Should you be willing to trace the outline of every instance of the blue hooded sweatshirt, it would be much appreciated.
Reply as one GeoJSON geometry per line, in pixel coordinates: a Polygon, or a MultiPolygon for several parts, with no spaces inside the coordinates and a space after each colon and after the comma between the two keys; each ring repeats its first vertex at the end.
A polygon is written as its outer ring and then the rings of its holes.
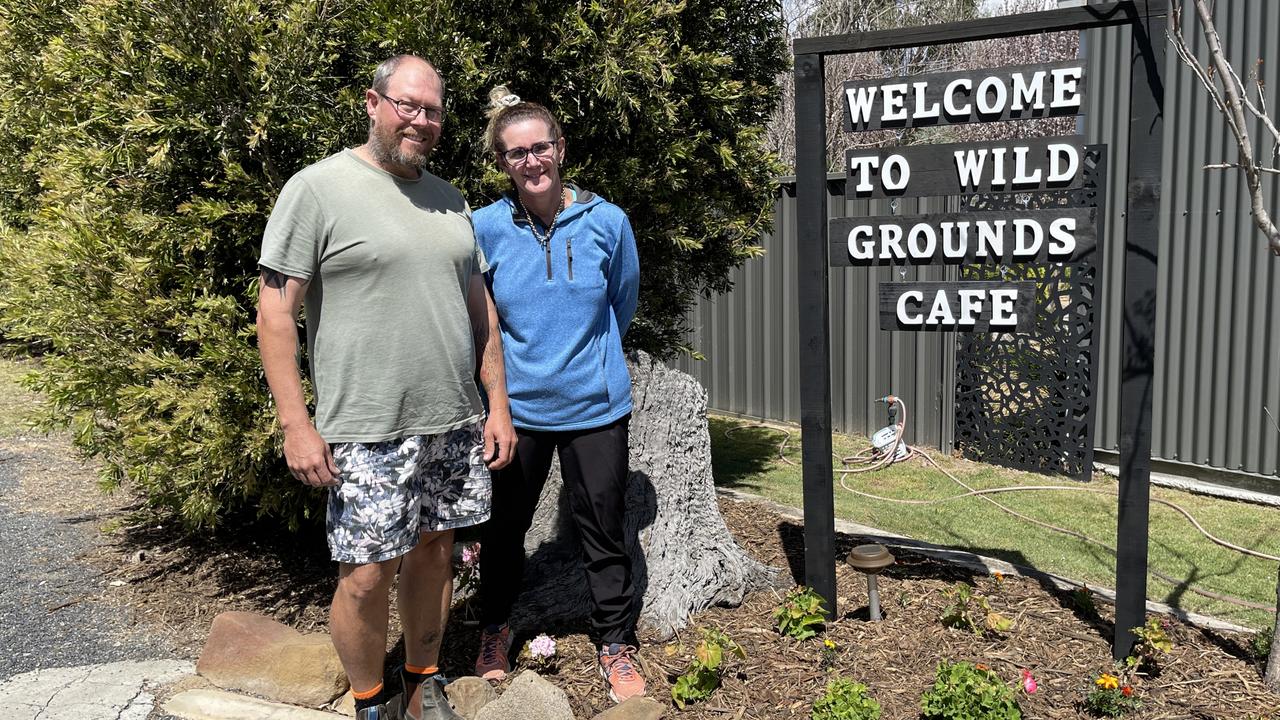
{"type": "MultiPolygon", "coordinates": [[[[620,208],[591,193],[569,186],[574,200],[561,212],[545,249],[533,233],[528,218],[510,193],[473,214],[476,237],[490,266],[486,276],[498,313],[513,424],[519,428],[538,431],[568,431],[600,427],[626,416],[632,409],[630,379],[622,349],[622,339],[636,311],[640,268],[634,237],[628,218],[620,208]]],[[[539,233],[546,233],[537,219],[539,233]]]]}

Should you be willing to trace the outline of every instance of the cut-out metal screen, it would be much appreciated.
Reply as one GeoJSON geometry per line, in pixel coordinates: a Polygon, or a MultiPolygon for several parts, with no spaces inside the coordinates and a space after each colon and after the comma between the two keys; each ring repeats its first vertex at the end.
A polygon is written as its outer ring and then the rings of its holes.
{"type": "MultiPolygon", "coordinates": [[[[1093,463],[1092,431],[1097,380],[1096,316],[1095,301],[1102,254],[1100,247],[1079,262],[961,266],[962,280],[1029,280],[1037,282],[1035,330],[1027,334],[957,333],[956,412],[955,436],[957,448],[970,459],[1036,472],[1088,479],[1093,463]]],[[[982,211],[1079,207],[1094,208],[1095,223],[1102,220],[1100,205],[1105,197],[1106,146],[1089,145],[1084,155],[1084,183],[1080,189],[1054,192],[981,194],[963,197],[964,208],[982,211]]],[[[1098,239],[1105,237],[1102,227],[1098,228],[1098,239]]]]}

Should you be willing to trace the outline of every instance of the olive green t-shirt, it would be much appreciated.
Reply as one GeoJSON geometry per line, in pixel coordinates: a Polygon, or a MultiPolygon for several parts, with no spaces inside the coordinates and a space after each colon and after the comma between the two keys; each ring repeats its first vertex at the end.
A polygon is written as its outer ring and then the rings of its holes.
{"type": "Polygon", "coordinates": [[[474,237],[468,205],[456,187],[425,171],[417,181],[400,179],[345,150],[303,169],[288,181],[277,200],[264,232],[260,266],[309,281],[304,300],[309,355],[316,398],[316,427],[328,442],[375,442],[419,434],[433,434],[455,429],[478,419],[482,410],[474,380],[475,352],[465,298],[473,275],[488,270],[474,237]]]}

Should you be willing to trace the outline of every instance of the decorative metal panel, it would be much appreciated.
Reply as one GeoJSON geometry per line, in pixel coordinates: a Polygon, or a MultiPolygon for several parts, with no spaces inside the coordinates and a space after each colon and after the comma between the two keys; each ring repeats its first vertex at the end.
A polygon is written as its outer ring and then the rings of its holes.
{"type": "MultiPolygon", "coordinates": [[[[1011,265],[966,265],[961,268],[962,280],[1033,281],[1037,282],[1035,328],[1029,333],[962,333],[957,335],[956,407],[955,447],[971,459],[1037,472],[1059,474],[1086,480],[1093,468],[1092,430],[1097,372],[1095,302],[1101,252],[1092,252],[1072,263],[1031,263],[1011,265]]],[[[1105,196],[1106,146],[1089,145],[1083,157],[1084,183],[1080,189],[1034,193],[983,194],[966,196],[962,206],[971,211],[1006,211],[1058,208],[1098,208],[1105,196]]],[[[1097,230],[1098,239],[1106,237],[1101,227],[1097,230]]],[[[1095,212],[1096,221],[1101,223],[1102,212],[1095,212]]]]}

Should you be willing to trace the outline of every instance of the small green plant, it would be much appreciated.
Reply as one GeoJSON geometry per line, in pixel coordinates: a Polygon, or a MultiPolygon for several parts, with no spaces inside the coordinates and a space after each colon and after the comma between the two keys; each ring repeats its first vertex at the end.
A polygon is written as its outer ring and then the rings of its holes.
{"type": "Polygon", "coordinates": [[[1106,673],[1101,673],[1095,678],[1093,687],[1085,699],[1085,707],[1095,715],[1100,717],[1117,718],[1142,706],[1132,686],[1121,681],[1119,677],[1106,673]]]}
{"type": "Polygon", "coordinates": [[[694,658],[690,664],[689,669],[677,679],[671,690],[673,702],[681,709],[685,709],[686,704],[706,699],[720,684],[726,654],[737,656],[740,660],[746,658],[745,651],[725,633],[713,628],[704,628],[702,632],[703,638],[696,649],[694,658]]]}
{"type": "Polygon", "coordinates": [[[977,593],[968,583],[957,582],[953,587],[943,590],[943,595],[950,601],[939,618],[945,626],[969,631],[976,636],[1008,632],[1013,626],[1012,620],[994,611],[985,597],[977,593]]]}
{"type": "Polygon", "coordinates": [[[1082,612],[1088,614],[1096,614],[1097,610],[1093,595],[1087,586],[1074,589],[1070,595],[1070,600],[1075,607],[1082,612]]]}
{"type": "Polygon", "coordinates": [[[937,666],[935,684],[924,693],[921,703],[921,712],[924,720],[1020,720],[1021,713],[1012,689],[1001,680],[998,675],[984,665],[962,662],[950,663],[943,661],[937,666]]]}
{"type": "Polygon", "coordinates": [[[825,616],[825,607],[823,598],[810,587],[798,587],[788,594],[782,606],[775,611],[774,620],[779,633],[797,640],[804,640],[816,636],[823,625],[825,616]]]}
{"type": "Polygon", "coordinates": [[[812,720],[879,720],[881,713],[881,705],[868,695],[868,689],[864,684],[843,678],[837,678],[829,682],[823,695],[814,702],[812,708],[812,720]]]}
{"type": "Polygon", "coordinates": [[[821,642],[821,666],[825,669],[834,669],[836,660],[839,654],[839,649],[836,643],[828,637],[821,642]]]}
{"type": "Polygon", "coordinates": [[[1131,629],[1133,633],[1138,639],[1135,643],[1130,655],[1125,659],[1126,664],[1132,668],[1140,667],[1155,668],[1158,664],[1159,658],[1172,650],[1173,644],[1168,634],[1169,623],[1167,619],[1161,618],[1150,618],[1144,626],[1131,629]]]}
{"type": "Polygon", "coordinates": [[[1269,627],[1254,635],[1249,646],[1255,658],[1260,659],[1265,659],[1269,657],[1274,639],[1274,628],[1269,627]]]}

